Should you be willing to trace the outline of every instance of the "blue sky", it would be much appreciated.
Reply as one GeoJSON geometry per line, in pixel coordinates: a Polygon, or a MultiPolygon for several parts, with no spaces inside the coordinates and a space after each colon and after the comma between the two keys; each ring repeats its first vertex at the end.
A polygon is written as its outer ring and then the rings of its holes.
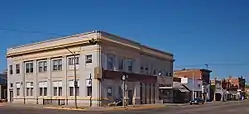
{"type": "Polygon", "coordinates": [[[40,31],[46,33],[55,33],[61,35],[68,35],[95,30],[101,30],[116,34],[162,50],[172,52],[175,56],[175,68],[205,68],[204,64],[208,63],[211,70],[213,70],[212,77],[216,76],[223,77],[228,75],[239,76],[245,76],[248,80],[249,68],[249,5],[249,0],[159,0],[107,0],[103,1],[87,0],[24,0],[7,0],[1,1],[0,8],[0,38],[3,40],[0,43],[0,70],[6,69],[6,61],[5,56],[6,52],[6,48],[48,39],[56,37],[56,36],[45,34],[34,34],[7,30],[3,30],[4,28],[11,29],[17,29],[29,31],[40,31]]]}

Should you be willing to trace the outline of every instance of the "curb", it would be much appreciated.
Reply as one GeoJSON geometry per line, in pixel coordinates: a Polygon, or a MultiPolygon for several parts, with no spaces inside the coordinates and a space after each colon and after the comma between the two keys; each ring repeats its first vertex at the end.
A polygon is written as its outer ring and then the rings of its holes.
{"type": "Polygon", "coordinates": [[[140,107],[124,107],[112,108],[104,109],[107,111],[116,111],[129,110],[135,110],[148,109],[155,109],[165,107],[163,106],[144,106],[140,107]]]}
{"type": "Polygon", "coordinates": [[[86,110],[86,108],[76,108],[78,109],[74,108],[70,108],[56,107],[44,107],[44,108],[58,110],[68,110],[81,111],[86,110]]]}

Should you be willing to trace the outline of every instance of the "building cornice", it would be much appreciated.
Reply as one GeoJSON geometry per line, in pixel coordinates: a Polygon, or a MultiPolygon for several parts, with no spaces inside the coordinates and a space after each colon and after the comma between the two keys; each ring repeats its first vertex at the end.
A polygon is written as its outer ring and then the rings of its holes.
{"type": "Polygon", "coordinates": [[[60,38],[49,40],[44,41],[36,43],[24,45],[12,48],[9,48],[7,51],[7,58],[23,55],[34,53],[42,52],[45,51],[49,51],[58,49],[62,49],[67,47],[71,47],[83,45],[90,45],[89,40],[94,39],[98,42],[100,43],[103,42],[107,42],[116,44],[131,48],[136,50],[140,52],[141,53],[155,56],[161,58],[169,60],[174,61],[173,56],[173,54],[165,52],[142,45],[139,43],[120,37],[106,32],[100,31],[93,31],[91,32],[90,32],[79,34],[74,35],[60,38]],[[63,43],[58,43],[60,41],[63,41],[63,43]],[[54,45],[57,43],[59,44],[58,45],[54,45]]]}

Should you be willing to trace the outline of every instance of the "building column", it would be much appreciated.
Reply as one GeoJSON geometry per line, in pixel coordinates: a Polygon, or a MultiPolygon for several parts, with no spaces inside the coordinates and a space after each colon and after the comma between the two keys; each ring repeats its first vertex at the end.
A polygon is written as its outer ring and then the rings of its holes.
{"type": "Polygon", "coordinates": [[[135,82],[134,86],[134,90],[133,94],[134,92],[133,99],[133,105],[138,104],[140,104],[140,82],[135,82]]]}
{"type": "Polygon", "coordinates": [[[154,95],[155,99],[155,103],[161,103],[159,99],[159,87],[158,83],[155,83],[155,97],[154,95]]]}
{"type": "Polygon", "coordinates": [[[0,101],[2,98],[2,92],[3,88],[2,90],[2,85],[0,83],[0,101]]]}

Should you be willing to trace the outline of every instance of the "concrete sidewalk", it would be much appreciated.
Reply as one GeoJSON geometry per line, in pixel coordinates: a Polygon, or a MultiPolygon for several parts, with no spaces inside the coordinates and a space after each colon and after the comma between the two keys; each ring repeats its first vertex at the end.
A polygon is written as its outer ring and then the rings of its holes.
{"type": "MultiPolygon", "coordinates": [[[[109,111],[126,110],[143,110],[158,109],[168,107],[175,107],[177,108],[178,106],[182,107],[188,106],[188,103],[182,104],[173,103],[159,104],[152,104],[134,105],[124,107],[120,106],[114,107],[78,107],[77,109],[73,106],[69,106],[65,105],[61,106],[53,105],[44,105],[34,104],[20,104],[4,103],[0,103],[0,107],[3,106],[21,107],[25,108],[29,107],[30,108],[42,108],[58,110],[70,110],[87,111],[109,111]]],[[[228,101],[230,102],[207,102],[206,105],[217,105],[230,103],[234,103],[236,102],[232,102],[228,101]]]]}
{"type": "Polygon", "coordinates": [[[162,108],[168,106],[178,106],[187,105],[185,104],[175,104],[171,103],[165,104],[150,104],[136,105],[132,105],[124,107],[120,106],[112,107],[78,107],[77,109],[73,106],[69,106],[65,105],[61,106],[53,105],[44,105],[34,104],[36,105],[32,104],[22,104],[6,103],[0,103],[0,106],[6,106],[15,107],[19,107],[28,108],[26,107],[33,108],[43,108],[59,110],[74,110],[91,111],[103,111],[126,110],[136,110],[147,109],[151,109],[162,108]]]}

